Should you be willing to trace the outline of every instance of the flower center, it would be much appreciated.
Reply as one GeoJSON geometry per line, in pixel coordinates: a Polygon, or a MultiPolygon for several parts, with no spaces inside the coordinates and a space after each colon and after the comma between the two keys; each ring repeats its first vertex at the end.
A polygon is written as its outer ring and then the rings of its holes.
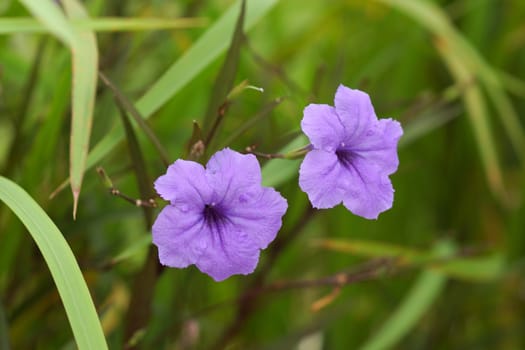
{"type": "Polygon", "coordinates": [[[343,166],[347,168],[350,167],[354,158],[354,155],[352,151],[345,149],[339,149],[337,150],[336,151],[336,155],[339,161],[343,166]]]}
{"type": "Polygon", "coordinates": [[[210,228],[220,230],[221,226],[223,226],[226,220],[225,215],[221,211],[219,207],[218,208],[214,202],[210,204],[206,204],[203,210],[203,214],[205,222],[210,228]]]}

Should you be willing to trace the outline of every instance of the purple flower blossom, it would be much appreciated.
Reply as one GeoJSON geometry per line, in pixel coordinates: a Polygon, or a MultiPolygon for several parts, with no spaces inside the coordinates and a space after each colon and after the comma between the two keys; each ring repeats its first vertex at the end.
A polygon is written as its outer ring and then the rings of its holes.
{"type": "Polygon", "coordinates": [[[367,93],[340,85],[335,95],[335,107],[321,104],[311,104],[305,108],[301,128],[310,140],[312,150],[308,152],[300,167],[299,183],[302,190],[306,192],[313,206],[317,208],[331,208],[341,203],[353,213],[368,219],[376,219],[380,213],[392,207],[394,189],[388,176],[396,171],[398,166],[397,143],[403,132],[399,122],[389,119],[378,119],[367,93]]]}
{"type": "Polygon", "coordinates": [[[234,274],[248,274],[254,271],[258,261],[260,249],[264,249],[275,237],[282,224],[281,219],[287,208],[287,201],[272,188],[261,187],[261,169],[254,155],[243,155],[227,148],[216,153],[209,161],[205,168],[198,163],[192,161],[178,160],[169,167],[166,174],[158,178],[155,183],[156,190],[162,197],[170,202],[159,215],[152,227],[153,243],[158,246],[160,263],[171,267],[184,268],[193,264],[217,281],[223,280],[234,274]]]}

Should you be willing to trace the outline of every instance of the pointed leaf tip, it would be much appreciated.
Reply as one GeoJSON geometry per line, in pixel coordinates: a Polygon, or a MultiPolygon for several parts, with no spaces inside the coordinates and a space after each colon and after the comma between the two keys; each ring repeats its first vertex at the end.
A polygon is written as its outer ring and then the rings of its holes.
{"type": "Polygon", "coordinates": [[[80,190],[76,190],[74,189],[72,190],[73,196],[73,220],[76,220],[77,209],[78,207],[78,202],[79,198],[80,190]]]}

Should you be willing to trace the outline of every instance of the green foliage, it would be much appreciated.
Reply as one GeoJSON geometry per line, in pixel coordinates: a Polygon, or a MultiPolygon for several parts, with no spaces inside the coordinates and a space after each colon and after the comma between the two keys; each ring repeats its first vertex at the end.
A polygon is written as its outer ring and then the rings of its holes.
{"type": "Polygon", "coordinates": [[[77,1],[25,0],[0,4],[0,174],[0,197],[8,205],[0,207],[0,348],[40,348],[95,347],[157,349],[257,348],[280,349],[487,348],[518,349],[524,347],[522,294],[525,220],[524,134],[525,56],[524,1],[468,0],[451,1],[399,0],[305,2],[298,0],[247,0],[244,13],[240,1],[77,1]],[[167,162],[184,156],[211,134],[202,162],[221,146],[243,151],[248,147],[263,154],[286,154],[290,159],[261,159],[264,186],[276,186],[290,204],[278,237],[261,255],[259,266],[252,276],[236,276],[217,284],[196,269],[163,269],[158,265],[148,229],[157,210],[134,207],[135,199],[149,200],[153,192],[152,179],[165,172],[167,162]],[[395,118],[403,124],[399,171],[391,177],[396,188],[394,207],[374,221],[362,220],[341,207],[320,211],[313,210],[296,182],[301,160],[293,157],[308,142],[298,127],[307,103],[332,103],[334,91],[340,83],[369,92],[378,116],[395,118]],[[70,182],[74,192],[79,192],[77,219],[70,218],[76,203],[63,190],[70,182]],[[117,189],[122,198],[111,197],[103,183],[117,189]],[[101,181],[95,167],[102,166],[108,174],[101,181]],[[97,79],[97,69],[109,78],[97,79]]]}
{"type": "Polygon", "coordinates": [[[0,198],[15,214],[24,224],[37,245],[49,268],[62,299],[79,349],[107,349],[107,347],[99,320],[84,279],[73,254],[62,234],[51,220],[45,213],[24,190],[6,178],[0,177],[0,198]]]}

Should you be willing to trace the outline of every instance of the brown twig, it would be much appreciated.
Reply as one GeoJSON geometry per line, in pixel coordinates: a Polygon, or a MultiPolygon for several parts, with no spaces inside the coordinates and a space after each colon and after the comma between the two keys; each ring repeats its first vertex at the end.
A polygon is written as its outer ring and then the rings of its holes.
{"type": "Polygon", "coordinates": [[[109,193],[122,199],[138,207],[157,208],[157,203],[153,198],[145,199],[147,200],[133,198],[122,193],[118,189],[113,186],[113,183],[105,171],[102,167],[97,167],[97,172],[108,189],[109,193]]]}
{"type": "Polygon", "coordinates": [[[266,159],[281,159],[285,158],[283,154],[276,153],[274,154],[263,153],[256,151],[257,145],[252,145],[245,148],[245,152],[248,154],[252,154],[258,157],[266,159]]]}
{"type": "Polygon", "coordinates": [[[346,272],[342,272],[329,276],[317,279],[290,281],[277,281],[269,285],[258,290],[253,291],[255,295],[294,289],[316,288],[325,286],[340,287],[359,282],[372,279],[385,273],[385,271],[391,271],[389,268],[395,259],[387,258],[381,258],[368,261],[346,272]]]}

